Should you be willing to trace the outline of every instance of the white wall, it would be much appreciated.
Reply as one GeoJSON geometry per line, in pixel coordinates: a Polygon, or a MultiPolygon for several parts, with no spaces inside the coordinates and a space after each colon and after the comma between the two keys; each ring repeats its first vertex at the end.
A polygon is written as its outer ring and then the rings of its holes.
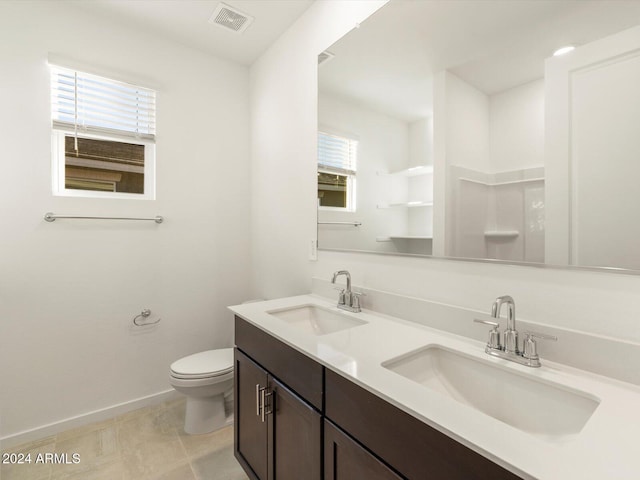
{"type": "Polygon", "coordinates": [[[432,117],[427,117],[410,123],[409,127],[410,131],[409,148],[409,166],[433,165],[433,121],[432,117]]]}
{"type": "MultiPolygon", "coordinates": [[[[428,165],[433,166],[433,117],[428,117],[412,122],[409,126],[409,167],[428,165]]],[[[433,237],[433,207],[408,208],[409,226],[409,235],[426,236],[433,237]]],[[[410,176],[407,181],[409,196],[409,201],[418,201],[433,202],[433,172],[429,174],[410,176]]],[[[431,245],[423,246],[422,251],[431,254],[431,245]]]]}
{"type": "Polygon", "coordinates": [[[493,95],[489,97],[490,118],[490,172],[498,172],[529,168],[544,165],[544,80],[540,79],[493,95]]]}
{"type": "Polygon", "coordinates": [[[640,57],[636,57],[572,78],[572,166],[573,188],[572,215],[573,219],[572,242],[573,263],[580,265],[594,265],[640,269],[640,252],[638,248],[640,205],[638,182],[640,175],[640,166],[637,153],[640,149],[640,137],[633,125],[638,125],[640,118],[640,57]]]}
{"type": "Polygon", "coordinates": [[[171,389],[167,375],[169,364],[184,354],[232,344],[232,316],[225,307],[247,298],[249,290],[249,109],[247,69],[87,14],[60,2],[0,2],[0,135],[3,140],[0,213],[0,437],[10,437],[20,432],[171,389]],[[116,77],[146,82],[158,87],[157,166],[157,201],[141,201],[63,198],[51,195],[49,85],[47,58],[49,52],[70,57],[116,77]],[[166,216],[165,224],[106,221],[42,221],[47,211],[63,214],[166,216]],[[163,318],[157,327],[133,329],[131,319],[145,307],[153,310],[152,319],[163,318]]]}
{"type": "Polygon", "coordinates": [[[315,3],[269,49],[250,69],[251,124],[251,164],[252,246],[253,250],[252,283],[254,295],[265,298],[272,298],[310,291],[312,265],[309,261],[309,244],[316,236],[317,116],[317,55],[386,2],[373,0],[347,1],[329,0],[315,3]]]}
{"type": "MultiPolygon", "coordinates": [[[[282,158],[278,165],[292,169],[299,178],[299,187],[288,202],[292,204],[283,212],[278,211],[279,205],[268,203],[271,191],[259,188],[254,192],[253,205],[257,214],[280,219],[281,231],[274,239],[269,239],[270,229],[262,221],[253,219],[258,223],[254,243],[256,249],[265,241],[268,245],[266,250],[275,252],[274,259],[262,259],[254,280],[260,291],[271,297],[289,295],[309,290],[309,280],[312,275],[327,279],[334,270],[345,268],[351,272],[354,284],[488,311],[494,298],[505,293],[514,296],[518,307],[518,316],[533,321],[640,342],[640,323],[636,320],[640,309],[640,277],[583,271],[572,271],[421,258],[330,252],[320,252],[318,263],[310,264],[305,255],[306,240],[314,228],[315,214],[315,132],[317,113],[316,103],[315,54],[335,41],[340,32],[339,24],[347,25],[358,18],[345,10],[328,20],[329,2],[319,2],[306,13],[254,67],[252,90],[254,100],[268,98],[260,110],[253,110],[253,164],[273,165],[277,157],[282,158]],[[275,130],[280,138],[296,138],[290,149],[304,155],[284,154],[285,150],[266,134],[275,130]]],[[[347,2],[343,2],[333,8],[347,8],[347,2]]],[[[437,119],[433,137],[438,135],[437,119]]],[[[436,77],[435,84],[442,80],[436,77]]]]}
{"type": "MultiPolygon", "coordinates": [[[[489,103],[489,97],[479,90],[450,72],[446,72],[446,86],[444,92],[435,92],[434,95],[444,94],[446,103],[446,114],[445,119],[447,128],[445,142],[447,164],[465,167],[483,171],[490,171],[491,165],[489,135],[490,122],[489,103]]],[[[434,120],[438,121],[436,113],[434,113],[434,120]]]]}
{"type": "Polygon", "coordinates": [[[434,122],[444,126],[439,135],[433,138],[435,144],[441,144],[439,151],[436,145],[436,178],[443,177],[436,181],[444,182],[444,196],[436,199],[435,209],[444,210],[444,231],[434,231],[434,247],[437,242],[444,242],[444,251],[438,251],[442,256],[457,256],[465,249],[463,244],[470,242],[476,244],[478,237],[478,231],[469,232],[460,214],[463,210],[460,201],[460,180],[452,173],[455,166],[481,171],[489,171],[491,167],[490,158],[490,134],[489,97],[455,75],[447,71],[442,76],[443,80],[435,84],[434,96],[442,99],[442,103],[437,103],[434,112],[434,122]],[[442,239],[435,238],[440,235],[444,235],[442,239]]]}

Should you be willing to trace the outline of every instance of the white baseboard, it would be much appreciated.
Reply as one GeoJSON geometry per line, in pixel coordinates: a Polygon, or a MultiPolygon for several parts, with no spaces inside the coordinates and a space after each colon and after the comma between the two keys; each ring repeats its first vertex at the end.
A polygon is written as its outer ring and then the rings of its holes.
{"type": "Polygon", "coordinates": [[[133,410],[179,398],[182,395],[173,389],[151,395],[139,398],[69,418],[63,420],[13,434],[0,438],[0,446],[3,450],[11,447],[57,434],[64,431],[97,422],[103,421],[133,410]]]}

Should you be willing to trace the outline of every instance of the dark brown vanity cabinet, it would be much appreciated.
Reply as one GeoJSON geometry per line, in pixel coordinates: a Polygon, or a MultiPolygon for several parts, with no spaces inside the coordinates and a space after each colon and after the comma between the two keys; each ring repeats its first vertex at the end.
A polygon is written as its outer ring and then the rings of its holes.
{"type": "MultiPolygon", "coordinates": [[[[241,320],[236,320],[235,379],[235,455],[247,474],[254,480],[321,480],[322,464],[322,417],[319,411],[295,392],[276,375],[279,371],[285,377],[299,374],[300,364],[293,366],[297,352],[254,327],[241,320]],[[250,358],[240,347],[246,347],[255,358],[250,358]],[[290,356],[290,361],[279,363],[290,356]],[[254,341],[261,345],[257,349],[254,341]],[[255,350],[248,348],[253,345],[255,350]]],[[[305,364],[312,369],[304,372],[303,381],[297,380],[293,382],[304,390],[322,392],[322,367],[316,363],[305,364]],[[309,385],[314,379],[318,382],[317,386],[309,385]]]]}
{"type": "Polygon", "coordinates": [[[344,377],[323,366],[262,330],[236,316],[235,385],[235,456],[252,480],[515,480],[519,477],[344,377]]]}

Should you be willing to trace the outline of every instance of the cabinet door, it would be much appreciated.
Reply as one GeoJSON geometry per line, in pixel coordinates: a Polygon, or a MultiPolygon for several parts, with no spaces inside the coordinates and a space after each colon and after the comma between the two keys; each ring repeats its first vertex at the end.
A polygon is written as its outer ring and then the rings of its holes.
{"type": "Polygon", "coordinates": [[[259,406],[259,389],[268,386],[268,373],[237,349],[234,349],[235,358],[234,401],[235,431],[234,450],[235,456],[249,476],[253,479],[262,480],[268,480],[268,421],[263,422],[259,406]]]}
{"type": "Polygon", "coordinates": [[[402,478],[395,473],[388,467],[336,427],[330,421],[324,420],[324,463],[325,467],[324,480],[349,480],[356,479],[379,480],[401,480],[402,478]]]}
{"type": "Polygon", "coordinates": [[[272,480],[321,480],[321,435],[322,419],[320,413],[276,380],[271,377],[271,383],[273,394],[273,402],[269,405],[273,411],[273,456],[274,462],[272,480]]]}

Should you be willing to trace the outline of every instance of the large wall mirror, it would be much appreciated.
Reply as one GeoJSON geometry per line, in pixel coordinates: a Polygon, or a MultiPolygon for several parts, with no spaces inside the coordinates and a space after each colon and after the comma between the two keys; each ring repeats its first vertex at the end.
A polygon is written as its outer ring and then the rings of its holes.
{"type": "Polygon", "coordinates": [[[319,56],[318,226],[319,248],[495,260],[508,262],[640,270],[640,13],[640,1],[455,0],[451,1],[393,0],[319,56]],[[567,45],[575,49],[554,57],[556,50],[567,45]]]}

